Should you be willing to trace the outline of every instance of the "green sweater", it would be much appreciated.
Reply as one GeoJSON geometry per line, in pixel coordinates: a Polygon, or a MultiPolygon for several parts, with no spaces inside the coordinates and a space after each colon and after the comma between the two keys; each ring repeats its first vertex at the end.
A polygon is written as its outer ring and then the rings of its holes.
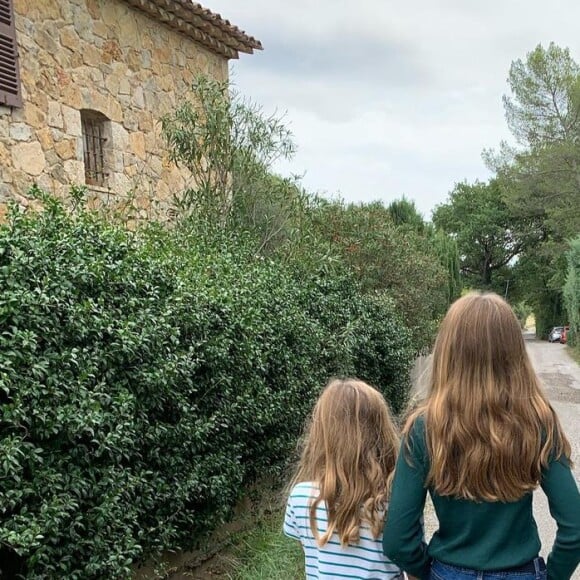
{"type": "MultiPolygon", "coordinates": [[[[429,467],[429,459],[426,447],[424,418],[417,418],[410,434],[411,457],[401,445],[383,537],[384,554],[405,571],[422,579],[429,578],[430,560],[435,559],[447,564],[482,571],[500,570],[520,566],[537,557],[541,546],[532,510],[532,494],[527,494],[519,500],[511,503],[495,502],[477,502],[440,496],[429,488],[440,526],[427,547],[423,540],[422,519],[427,490],[425,483],[429,467]]],[[[556,539],[547,563],[549,580],[569,580],[580,561],[580,492],[568,463],[562,459],[550,463],[543,473],[541,486],[548,499],[550,511],[558,526],[556,539]]]]}

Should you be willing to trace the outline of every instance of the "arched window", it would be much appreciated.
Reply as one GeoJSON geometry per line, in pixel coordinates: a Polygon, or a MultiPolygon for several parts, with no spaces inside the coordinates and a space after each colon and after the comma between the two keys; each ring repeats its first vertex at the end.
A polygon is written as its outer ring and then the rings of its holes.
{"type": "Polygon", "coordinates": [[[85,181],[87,185],[91,185],[103,187],[107,186],[109,171],[110,150],[111,146],[110,141],[110,121],[104,114],[91,110],[81,110],[81,117],[83,144],[85,172],[85,181]]]}

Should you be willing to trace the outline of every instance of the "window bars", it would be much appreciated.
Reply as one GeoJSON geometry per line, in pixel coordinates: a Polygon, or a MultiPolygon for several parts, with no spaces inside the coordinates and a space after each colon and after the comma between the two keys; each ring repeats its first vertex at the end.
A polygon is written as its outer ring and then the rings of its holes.
{"type": "Polygon", "coordinates": [[[105,122],[97,117],[85,114],[81,114],[83,140],[84,150],[85,180],[87,185],[105,186],[108,175],[106,171],[105,156],[105,151],[107,139],[104,135],[105,122]]]}

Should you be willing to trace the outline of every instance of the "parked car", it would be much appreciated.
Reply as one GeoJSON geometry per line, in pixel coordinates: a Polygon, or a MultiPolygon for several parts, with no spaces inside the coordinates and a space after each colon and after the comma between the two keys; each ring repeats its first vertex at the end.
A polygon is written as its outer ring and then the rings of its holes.
{"type": "Polygon", "coordinates": [[[551,343],[560,341],[562,333],[565,327],[561,326],[555,326],[557,327],[553,327],[548,336],[548,341],[551,343]]]}
{"type": "Polygon", "coordinates": [[[560,343],[565,344],[567,343],[567,340],[570,327],[569,326],[565,326],[562,331],[560,337],[560,343]]]}

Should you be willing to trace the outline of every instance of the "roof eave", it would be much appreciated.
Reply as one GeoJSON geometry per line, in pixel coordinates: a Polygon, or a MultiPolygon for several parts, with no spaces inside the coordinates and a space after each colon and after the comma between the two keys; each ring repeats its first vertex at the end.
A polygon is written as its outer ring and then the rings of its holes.
{"type": "Polygon", "coordinates": [[[217,15],[199,5],[187,0],[125,0],[128,4],[176,30],[197,42],[213,52],[228,59],[239,59],[239,53],[253,54],[254,50],[263,50],[261,42],[242,31],[217,15]]]}

